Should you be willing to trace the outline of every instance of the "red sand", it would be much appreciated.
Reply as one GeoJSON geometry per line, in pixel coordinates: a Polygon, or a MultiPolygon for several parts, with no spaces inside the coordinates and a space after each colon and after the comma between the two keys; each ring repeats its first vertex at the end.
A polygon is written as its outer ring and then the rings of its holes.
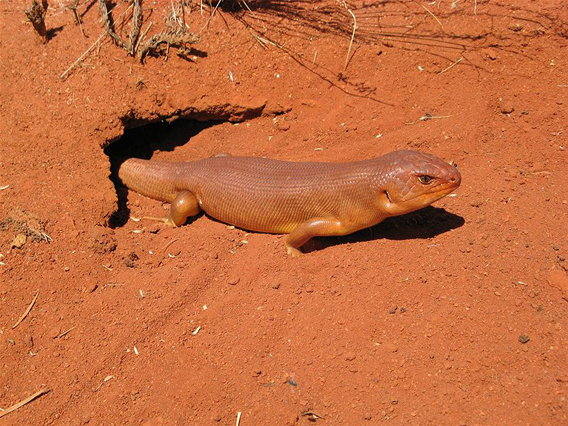
{"type": "MultiPolygon", "coordinates": [[[[193,32],[203,28],[193,63],[182,59],[171,48],[168,60],[149,56],[143,66],[107,39],[65,81],[58,78],[103,32],[97,6],[82,5],[84,38],[69,12],[53,1],[46,17],[53,36],[46,45],[40,44],[22,10],[29,4],[19,1],[2,2],[0,162],[0,203],[0,363],[0,407],[5,409],[44,388],[52,391],[0,419],[2,425],[234,424],[240,411],[241,425],[328,424],[562,424],[567,422],[568,214],[567,144],[568,95],[568,13],[563,0],[499,2],[466,2],[350,2],[358,25],[347,70],[344,66],[352,29],[352,16],[335,1],[265,2],[251,12],[218,11],[206,26],[210,11],[195,9],[186,18],[193,32]],[[194,125],[187,121],[132,133],[137,140],[150,133],[154,160],[185,161],[225,152],[290,160],[345,161],[361,159],[404,148],[423,150],[457,162],[464,180],[455,197],[447,197],[431,208],[343,238],[319,239],[300,260],[286,257],[282,236],[247,233],[202,216],[183,228],[171,229],[145,220],[111,228],[107,220],[117,208],[117,192],[109,179],[110,161],[102,148],[121,137],[127,128],[181,117],[221,121],[194,125]],[[10,247],[19,230],[9,222],[23,210],[44,225],[53,242],[27,240],[20,249],[10,247]],[[12,328],[39,290],[37,302],[19,327],[12,328]]],[[[131,216],[162,215],[166,206],[135,194],[127,195],[131,216]]],[[[145,29],[150,19],[158,32],[171,5],[165,2],[144,2],[145,29]]],[[[116,21],[125,4],[112,11],[116,21]]]]}

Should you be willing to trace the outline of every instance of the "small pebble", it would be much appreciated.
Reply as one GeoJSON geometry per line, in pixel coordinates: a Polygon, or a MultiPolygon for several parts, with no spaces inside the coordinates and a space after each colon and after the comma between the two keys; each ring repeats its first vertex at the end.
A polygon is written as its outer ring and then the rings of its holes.
{"type": "Polygon", "coordinates": [[[382,346],[384,349],[390,352],[394,352],[393,353],[398,351],[398,347],[394,344],[390,343],[384,343],[382,346]]]}
{"type": "Polygon", "coordinates": [[[296,425],[299,419],[299,417],[297,414],[293,414],[289,419],[287,423],[285,424],[288,426],[292,426],[296,425]]]}
{"type": "Polygon", "coordinates": [[[274,282],[271,286],[271,288],[276,289],[276,290],[279,289],[281,284],[277,282],[275,284],[274,282]]]}
{"type": "Polygon", "coordinates": [[[352,361],[356,358],[356,354],[352,352],[349,352],[345,354],[345,360],[348,361],[352,361]]]}
{"type": "Polygon", "coordinates": [[[25,245],[27,237],[23,234],[19,234],[15,236],[11,244],[11,248],[16,248],[20,249],[21,248],[25,245]]]}
{"type": "Polygon", "coordinates": [[[389,310],[389,314],[395,314],[397,312],[398,308],[399,307],[394,306],[396,307],[394,307],[389,310]]]}
{"type": "Polygon", "coordinates": [[[149,233],[156,234],[158,234],[159,233],[161,229],[159,225],[153,225],[147,229],[149,233]]]}
{"type": "Polygon", "coordinates": [[[239,277],[236,277],[231,279],[228,281],[229,286],[230,285],[235,285],[239,283],[240,279],[239,277]]]}
{"type": "Polygon", "coordinates": [[[496,60],[497,59],[497,55],[495,51],[491,49],[485,49],[484,52],[488,58],[492,60],[496,60]]]}
{"type": "Polygon", "coordinates": [[[568,274],[562,270],[556,269],[551,271],[547,274],[547,278],[549,285],[558,289],[562,292],[562,296],[568,301],[568,274]]]}
{"type": "Polygon", "coordinates": [[[530,340],[529,336],[523,334],[519,336],[519,342],[523,344],[525,344],[529,342],[530,340]]]}
{"type": "Polygon", "coordinates": [[[514,111],[514,107],[513,106],[510,102],[505,101],[501,104],[500,108],[500,112],[503,114],[510,114],[514,111]]]}

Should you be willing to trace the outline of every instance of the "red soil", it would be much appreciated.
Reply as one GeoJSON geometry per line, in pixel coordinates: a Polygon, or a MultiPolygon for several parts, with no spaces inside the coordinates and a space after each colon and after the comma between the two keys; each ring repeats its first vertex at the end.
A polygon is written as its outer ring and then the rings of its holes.
{"type": "MultiPolygon", "coordinates": [[[[325,424],[562,424],[567,422],[568,269],[568,141],[568,13],[563,0],[476,1],[450,2],[349,2],[358,24],[348,66],[344,69],[353,26],[351,13],[334,1],[249,2],[252,12],[219,8],[209,21],[210,9],[195,7],[186,17],[192,31],[202,33],[189,62],[170,50],[168,59],[148,57],[144,66],[106,38],[64,81],[59,76],[103,33],[97,6],[81,5],[83,37],[70,12],[52,0],[46,19],[50,42],[41,45],[23,12],[28,2],[2,1],[0,164],[0,197],[0,407],[5,409],[44,388],[51,391],[0,419],[0,424],[28,425],[63,424],[234,424],[240,411],[242,425],[325,424]],[[290,160],[343,161],[362,159],[405,147],[430,152],[458,163],[464,181],[458,191],[430,208],[347,237],[320,239],[299,260],[286,257],[282,236],[244,232],[202,216],[186,227],[172,229],[147,221],[108,224],[118,205],[105,147],[122,137],[126,129],[181,118],[192,119],[130,131],[118,146],[130,155],[152,152],[154,159],[184,161],[225,152],[290,160]],[[12,247],[16,235],[43,228],[52,242],[28,240],[19,248],[12,247]],[[28,316],[12,329],[38,291],[37,299],[28,316]]],[[[131,216],[162,215],[167,205],[130,193],[127,202],[131,216]]],[[[144,30],[152,20],[151,34],[161,29],[171,4],[144,1],[144,30]]],[[[111,11],[118,26],[124,2],[111,11]]]]}

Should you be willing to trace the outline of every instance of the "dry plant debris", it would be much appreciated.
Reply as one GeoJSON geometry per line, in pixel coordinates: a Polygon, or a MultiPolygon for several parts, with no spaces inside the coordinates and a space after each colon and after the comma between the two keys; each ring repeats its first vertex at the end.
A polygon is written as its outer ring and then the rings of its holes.
{"type": "Polygon", "coordinates": [[[67,6],[66,5],[67,9],[71,10],[75,23],[79,26],[81,33],[84,37],[86,36],[82,27],[82,23],[81,20],[80,15],[78,12],[78,4],[79,0],[73,0],[73,4],[67,6]]]}
{"type": "Polygon", "coordinates": [[[167,59],[170,46],[178,49],[178,55],[185,56],[190,52],[189,44],[194,44],[199,42],[199,36],[185,31],[184,27],[160,32],[154,35],[146,42],[141,44],[139,51],[139,57],[142,63],[146,56],[150,53],[158,55],[164,55],[167,59]]]}
{"type": "Polygon", "coordinates": [[[21,401],[2,411],[0,411],[0,418],[18,409],[32,401],[37,398],[51,391],[49,390],[51,389],[42,389],[29,397],[21,401]]]}
{"type": "Polygon", "coordinates": [[[28,315],[31,311],[33,307],[34,306],[39,294],[39,290],[37,290],[34,296],[32,301],[29,305],[28,307],[19,319],[12,327],[12,329],[15,329],[28,315]]]}
{"type": "Polygon", "coordinates": [[[22,234],[36,242],[42,241],[51,242],[52,240],[45,230],[45,223],[28,212],[20,209],[12,211],[9,216],[2,220],[0,220],[0,230],[5,230],[10,229],[19,234],[22,234]]]}
{"type": "Polygon", "coordinates": [[[132,7],[132,11],[131,28],[127,43],[120,35],[116,33],[111,13],[107,7],[106,0],[99,0],[99,7],[104,24],[106,33],[111,37],[115,44],[125,49],[129,55],[138,57],[142,63],[148,54],[163,55],[167,58],[170,46],[179,49],[178,55],[185,57],[189,54],[190,50],[188,45],[197,43],[199,40],[199,36],[192,33],[187,30],[188,26],[185,21],[185,9],[184,0],[179,0],[177,9],[172,5],[172,12],[167,19],[168,29],[159,32],[155,34],[146,41],[142,40],[152,24],[150,23],[145,33],[140,38],[140,32],[143,21],[143,14],[140,0],[134,0],[128,10],[132,7]]]}
{"type": "Polygon", "coordinates": [[[99,8],[104,25],[106,33],[110,36],[115,44],[128,50],[127,46],[123,39],[115,32],[114,26],[114,22],[111,14],[107,7],[106,0],[99,0],[99,8]]]}
{"type": "Polygon", "coordinates": [[[34,29],[39,37],[42,43],[47,43],[48,39],[47,31],[45,23],[45,17],[47,12],[48,6],[47,0],[41,0],[41,5],[37,0],[33,0],[32,4],[29,8],[25,9],[25,13],[28,19],[32,24],[34,29]]]}

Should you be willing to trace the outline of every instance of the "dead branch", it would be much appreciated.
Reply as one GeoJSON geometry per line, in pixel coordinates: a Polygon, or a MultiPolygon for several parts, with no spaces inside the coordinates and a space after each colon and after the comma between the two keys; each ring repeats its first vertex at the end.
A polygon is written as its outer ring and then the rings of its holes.
{"type": "Polygon", "coordinates": [[[151,53],[156,55],[167,54],[171,46],[180,50],[182,54],[186,53],[191,49],[186,45],[199,43],[200,38],[198,35],[188,32],[183,28],[178,28],[176,29],[170,29],[153,35],[148,41],[141,44],[138,52],[140,60],[143,63],[146,56],[151,53]]]}
{"type": "Polygon", "coordinates": [[[25,13],[28,19],[32,24],[34,29],[39,37],[42,43],[47,43],[48,37],[45,21],[45,17],[47,12],[48,6],[47,0],[42,0],[40,5],[37,0],[33,0],[32,4],[29,8],[25,9],[25,13]]]}

